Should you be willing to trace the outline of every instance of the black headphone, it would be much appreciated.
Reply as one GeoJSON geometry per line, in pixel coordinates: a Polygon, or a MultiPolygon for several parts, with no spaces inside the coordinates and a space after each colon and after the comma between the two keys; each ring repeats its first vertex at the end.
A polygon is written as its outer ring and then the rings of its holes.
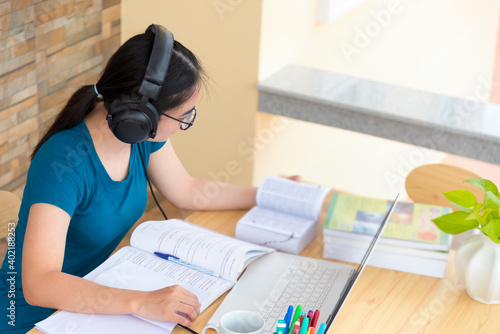
{"type": "Polygon", "coordinates": [[[156,109],[149,101],[149,99],[156,100],[158,97],[168,69],[174,45],[174,37],[172,33],[162,26],[153,24],[147,28],[146,33],[151,30],[155,36],[154,43],[144,78],[136,95],[122,95],[113,101],[110,105],[107,117],[108,124],[111,130],[117,138],[123,142],[132,144],[141,142],[149,138],[155,138],[158,124],[159,113],[156,109]]]}

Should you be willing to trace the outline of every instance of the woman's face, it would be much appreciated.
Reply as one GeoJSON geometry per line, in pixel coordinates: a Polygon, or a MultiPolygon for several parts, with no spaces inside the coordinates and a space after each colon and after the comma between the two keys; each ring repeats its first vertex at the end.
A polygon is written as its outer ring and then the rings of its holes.
{"type": "MultiPolygon", "coordinates": [[[[181,124],[180,122],[165,116],[160,115],[158,126],[157,134],[155,138],[150,141],[161,142],[165,141],[173,134],[180,129],[181,124]]],[[[162,112],[168,115],[179,120],[183,120],[192,110],[194,108],[199,95],[200,89],[198,88],[195,92],[190,99],[176,108],[162,112]]]]}

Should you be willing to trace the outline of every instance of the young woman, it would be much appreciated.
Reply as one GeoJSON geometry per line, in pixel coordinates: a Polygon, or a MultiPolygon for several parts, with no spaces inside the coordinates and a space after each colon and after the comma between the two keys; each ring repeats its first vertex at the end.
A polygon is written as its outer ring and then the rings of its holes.
{"type": "Polygon", "coordinates": [[[142,153],[149,178],[163,196],[176,207],[189,210],[211,210],[248,208],[255,205],[256,188],[231,185],[216,185],[221,190],[216,198],[207,197],[203,208],[195,207],[193,197],[214,181],[193,178],[186,172],[168,140],[180,127],[186,129],[194,120],[196,113],[195,105],[199,95],[204,73],[196,57],[178,41],[174,42],[167,73],[158,97],[149,101],[160,113],[155,137],[131,145],[118,139],[108,123],[110,104],[124,94],[136,94],[144,78],[155,40],[155,32],[148,29],[145,33],[133,37],[121,46],[109,61],[96,85],[83,86],[74,93],[34,150],[15,235],[15,261],[10,263],[5,259],[0,272],[0,307],[5,313],[0,322],[1,331],[7,333],[24,333],[32,328],[35,323],[49,316],[57,309],[83,313],[114,314],[133,314],[154,320],[169,320],[188,326],[200,313],[200,305],[195,295],[179,286],[174,286],[150,292],[123,290],[106,287],[82,278],[106,259],[143,213],[147,199],[147,182],[141,158],[142,153]],[[112,296],[103,300],[102,296],[112,296]]]}

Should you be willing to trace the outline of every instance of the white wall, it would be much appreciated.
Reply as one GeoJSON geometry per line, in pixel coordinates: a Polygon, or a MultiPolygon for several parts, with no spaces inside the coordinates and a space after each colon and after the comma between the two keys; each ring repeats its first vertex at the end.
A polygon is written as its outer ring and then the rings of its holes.
{"type": "Polygon", "coordinates": [[[481,78],[491,79],[493,69],[500,8],[500,0],[419,0],[370,0],[329,25],[315,22],[316,1],[298,0],[268,0],[263,2],[263,11],[259,77],[264,78],[290,62],[378,81],[464,98],[473,93],[481,78]]]}
{"type": "MultiPolygon", "coordinates": [[[[315,1],[263,0],[263,8],[259,72],[260,80],[289,63],[294,63],[402,86],[464,98],[474,95],[477,88],[491,78],[500,5],[500,0],[435,0],[371,0],[331,24],[315,23],[315,1]],[[377,28],[377,18],[386,24],[363,45],[360,31],[377,28]],[[355,50],[351,55],[344,50],[355,50]]],[[[329,185],[335,188],[372,196],[391,197],[403,188],[404,179],[410,169],[422,164],[450,160],[450,155],[400,143],[324,126],[259,113],[257,126],[254,183],[258,183],[265,174],[301,174],[308,180],[329,185]]],[[[453,163],[472,168],[480,175],[488,175],[493,167],[452,156],[453,163]]],[[[487,102],[489,94],[481,94],[478,98],[487,102]]]]}

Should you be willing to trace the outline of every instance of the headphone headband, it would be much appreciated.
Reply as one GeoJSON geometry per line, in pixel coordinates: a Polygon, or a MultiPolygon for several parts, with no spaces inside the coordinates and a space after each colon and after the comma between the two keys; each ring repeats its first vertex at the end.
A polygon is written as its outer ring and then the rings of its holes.
{"type": "Polygon", "coordinates": [[[155,100],[157,99],[166,76],[174,46],[174,37],[172,33],[163,26],[153,24],[148,27],[146,31],[152,31],[155,37],[154,44],[143,81],[138,92],[140,94],[155,100]]]}

